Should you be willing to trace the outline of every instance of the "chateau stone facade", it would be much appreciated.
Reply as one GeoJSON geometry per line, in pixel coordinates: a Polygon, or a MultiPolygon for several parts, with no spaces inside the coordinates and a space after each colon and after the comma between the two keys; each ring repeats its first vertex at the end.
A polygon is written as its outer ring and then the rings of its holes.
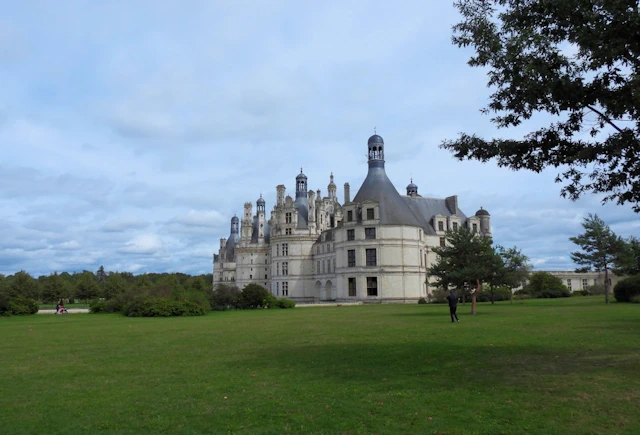
{"type": "Polygon", "coordinates": [[[277,201],[267,222],[264,198],[258,199],[254,216],[251,203],[245,203],[242,223],[235,215],[231,221],[231,232],[228,239],[221,239],[219,253],[214,255],[213,284],[233,284],[241,288],[252,282],[264,286],[276,296],[289,298],[301,302],[338,301],[389,302],[414,302],[430,292],[427,270],[436,260],[432,248],[445,244],[445,232],[465,226],[485,236],[491,236],[490,214],[482,208],[469,218],[458,207],[457,195],[442,199],[421,197],[412,179],[406,190],[406,195],[400,195],[385,173],[384,142],[380,136],[374,135],[368,139],[368,174],[356,195],[351,199],[349,183],[344,184],[344,204],[338,202],[336,185],[332,173],[326,196],[308,189],[307,178],[302,172],[296,177],[295,198],[286,194],[285,185],[276,186],[277,201]]]}

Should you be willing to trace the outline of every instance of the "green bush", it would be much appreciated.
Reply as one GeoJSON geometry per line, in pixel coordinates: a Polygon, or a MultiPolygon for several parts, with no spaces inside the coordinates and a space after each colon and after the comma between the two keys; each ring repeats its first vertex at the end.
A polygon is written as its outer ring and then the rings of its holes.
{"type": "Polygon", "coordinates": [[[292,300],[284,298],[281,298],[276,300],[276,306],[283,309],[292,308],[296,307],[296,302],[292,300]]]}
{"type": "Polygon", "coordinates": [[[630,300],[631,303],[640,303],[640,295],[635,295],[631,297],[630,300]]]}
{"type": "Polygon", "coordinates": [[[615,285],[614,290],[614,296],[618,302],[630,302],[634,296],[640,295],[640,275],[636,275],[621,280],[615,285]]]}
{"type": "MultiPolygon", "coordinates": [[[[505,301],[511,299],[511,289],[504,287],[499,287],[493,289],[493,295],[494,301],[505,301]]],[[[477,302],[489,302],[492,300],[492,296],[491,292],[488,288],[487,290],[483,290],[478,293],[477,298],[477,302]]]]}
{"type": "Polygon", "coordinates": [[[421,298],[418,300],[418,304],[427,304],[427,300],[425,298],[421,298]]]}
{"type": "Polygon", "coordinates": [[[34,300],[23,296],[9,297],[6,311],[8,314],[15,315],[24,315],[35,314],[39,311],[38,303],[34,300]]]}
{"type": "Polygon", "coordinates": [[[134,300],[125,307],[124,314],[130,317],[159,317],[182,316],[197,316],[206,314],[206,310],[196,302],[187,300],[173,300],[165,298],[155,298],[149,297],[147,298],[134,300]]]}
{"type": "Polygon", "coordinates": [[[239,300],[239,304],[240,308],[246,309],[250,309],[261,308],[265,307],[270,301],[271,294],[263,287],[257,284],[249,284],[243,289],[239,300]]]}
{"type": "Polygon", "coordinates": [[[210,294],[210,301],[212,310],[218,311],[222,311],[239,308],[239,304],[241,292],[236,286],[218,285],[214,291],[210,294]]]}
{"type": "Polygon", "coordinates": [[[89,309],[90,313],[104,313],[107,307],[107,301],[101,300],[94,300],[90,305],[89,309]]]}
{"type": "Polygon", "coordinates": [[[569,289],[562,284],[562,280],[556,276],[546,272],[534,272],[529,278],[529,283],[522,289],[522,293],[528,294],[535,298],[551,298],[570,297],[571,293],[569,289]]]}

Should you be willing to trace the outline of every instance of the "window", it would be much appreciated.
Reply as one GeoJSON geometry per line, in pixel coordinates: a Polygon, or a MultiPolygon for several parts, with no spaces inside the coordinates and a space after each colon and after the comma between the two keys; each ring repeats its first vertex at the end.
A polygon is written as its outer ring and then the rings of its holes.
{"type": "Polygon", "coordinates": [[[278,281],[276,284],[276,296],[279,296],[280,283],[278,281]]]}
{"type": "Polygon", "coordinates": [[[316,271],[318,274],[321,273],[320,265],[320,261],[317,261],[317,265],[316,269],[317,269],[316,271]]]}
{"type": "Polygon", "coordinates": [[[348,250],[348,267],[355,267],[356,263],[355,252],[355,250],[348,250]]]}
{"type": "Polygon", "coordinates": [[[355,231],[354,229],[351,229],[347,230],[347,239],[348,241],[352,241],[355,240],[355,231]]]}
{"type": "Polygon", "coordinates": [[[422,240],[422,230],[419,230],[419,240],[422,240]]]}
{"type": "Polygon", "coordinates": [[[376,249],[366,249],[366,265],[369,266],[376,266],[377,264],[376,253],[376,249]]]}
{"type": "Polygon", "coordinates": [[[356,278],[348,278],[348,296],[353,297],[357,296],[356,295],[356,278]]]}
{"type": "Polygon", "coordinates": [[[353,221],[353,210],[352,212],[351,210],[347,212],[347,221],[349,222],[353,221]]]}
{"type": "Polygon", "coordinates": [[[324,255],[325,251],[325,245],[322,245],[322,250],[321,251],[324,255]]]}
{"type": "Polygon", "coordinates": [[[365,228],[365,239],[376,239],[376,228],[365,228]]]}
{"type": "Polygon", "coordinates": [[[477,233],[477,224],[475,223],[473,223],[472,228],[473,233],[477,233]]]}
{"type": "Polygon", "coordinates": [[[285,223],[292,223],[292,214],[291,212],[287,212],[286,214],[285,212],[285,223]]]}
{"type": "Polygon", "coordinates": [[[268,260],[266,258],[265,260],[265,264],[268,264],[268,260]]]}
{"type": "Polygon", "coordinates": [[[250,264],[253,264],[253,259],[251,259],[250,262],[250,264]]]}
{"type": "Polygon", "coordinates": [[[457,222],[453,222],[452,226],[453,230],[453,231],[457,231],[458,229],[458,224],[457,222]]]}
{"type": "Polygon", "coordinates": [[[276,263],[276,275],[280,275],[280,263],[278,263],[280,262],[276,263]]]}
{"type": "Polygon", "coordinates": [[[288,243],[283,243],[282,246],[282,255],[284,256],[288,256],[288,243]]]}
{"type": "Polygon", "coordinates": [[[336,264],[336,260],[334,257],[332,261],[333,263],[333,270],[335,274],[336,264]]]}
{"type": "Polygon", "coordinates": [[[292,233],[292,229],[290,228],[286,228],[285,231],[285,235],[291,235],[292,233]]]}
{"type": "MultiPolygon", "coordinates": [[[[265,276],[265,280],[268,279],[268,275],[266,273],[265,276]]],[[[265,285],[266,287],[266,284],[265,285]]]]}
{"type": "Polygon", "coordinates": [[[445,247],[446,245],[446,239],[444,237],[440,237],[440,247],[445,247]]]}
{"type": "Polygon", "coordinates": [[[367,220],[373,220],[374,218],[374,209],[372,208],[367,208],[367,220]]]}
{"type": "Polygon", "coordinates": [[[327,261],[327,273],[331,273],[331,261],[329,258],[327,261]]]}
{"type": "Polygon", "coordinates": [[[587,279],[583,279],[582,282],[582,286],[583,290],[586,290],[588,286],[587,279]]]}
{"type": "Polygon", "coordinates": [[[250,281],[252,279],[252,275],[250,275],[250,281]]]}
{"type": "Polygon", "coordinates": [[[288,282],[283,282],[282,285],[282,295],[284,296],[288,296],[288,282]]]}
{"type": "Polygon", "coordinates": [[[367,277],[367,296],[378,296],[377,279],[377,277],[367,277]]]}
{"type": "Polygon", "coordinates": [[[279,244],[277,244],[275,248],[276,249],[275,256],[279,256],[280,249],[279,248],[279,244]]]}
{"type": "Polygon", "coordinates": [[[325,271],[325,260],[322,260],[322,272],[324,275],[325,271]]]}
{"type": "Polygon", "coordinates": [[[423,263],[422,257],[423,259],[423,250],[420,250],[420,256],[421,266],[425,265],[423,263]]]}
{"type": "Polygon", "coordinates": [[[283,262],[282,265],[282,275],[288,275],[288,262],[283,262]]]}
{"type": "Polygon", "coordinates": [[[444,231],[444,222],[442,221],[438,221],[438,230],[440,231],[444,231]]]}

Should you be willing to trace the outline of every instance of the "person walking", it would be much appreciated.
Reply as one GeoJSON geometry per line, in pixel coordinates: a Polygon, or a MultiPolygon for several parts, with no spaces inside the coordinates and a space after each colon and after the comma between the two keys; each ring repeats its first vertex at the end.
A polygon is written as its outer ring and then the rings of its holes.
{"type": "Polygon", "coordinates": [[[447,297],[447,299],[449,304],[451,320],[452,323],[455,323],[455,321],[459,322],[459,319],[456,313],[457,309],[457,305],[458,299],[457,295],[455,294],[453,290],[452,289],[447,297]],[[455,316],[455,320],[454,322],[454,318],[455,316]]]}

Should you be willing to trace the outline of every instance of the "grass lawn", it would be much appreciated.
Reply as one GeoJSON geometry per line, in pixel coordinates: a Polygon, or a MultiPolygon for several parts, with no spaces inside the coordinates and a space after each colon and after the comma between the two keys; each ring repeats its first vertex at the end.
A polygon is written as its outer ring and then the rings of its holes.
{"type": "Polygon", "coordinates": [[[198,318],[129,318],[119,315],[36,316],[0,318],[0,433],[337,433],[450,434],[640,434],[640,304],[606,304],[600,296],[479,305],[477,317],[469,315],[470,305],[459,307],[461,323],[450,324],[446,305],[380,305],[214,313],[198,318]]]}

